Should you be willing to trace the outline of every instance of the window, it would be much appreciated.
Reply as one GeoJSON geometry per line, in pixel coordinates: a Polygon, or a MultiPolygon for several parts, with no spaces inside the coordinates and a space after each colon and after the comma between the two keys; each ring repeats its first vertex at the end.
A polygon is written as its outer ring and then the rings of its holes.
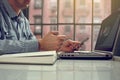
{"type": "Polygon", "coordinates": [[[101,5],[100,7],[101,4],[100,0],[95,0],[94,5],[94,10],[97,14],[98,13],[102,10],[99,9],[101,9],[101,5]]]}
{"type": "Polygon", "coordinates": [[[66,25],[65,28],[65,32],[68,33],[72,30],[70,30],[70,25],[66,25]]]}
{"type": "Polygon", "coordinates": [[[40,35],[41,33],[41,26],[40,25],[36,25],[35,28],[34,34],[36,35],[40,35]]]}
{"type": "Polygon", "coordinates": [[[96,2],[94,4],[95,9],[100,9],[100,3],[96,2]]]}
{"type": "MultiPolygon", "coordinates": [[[[53,24],[57,24],[57,18],[55,17],[50,17],[50,23],[53,24]]],[[[50,27],[50,31],[57,31],[57,25],[51,25],[50,27]]]]}
{"type": "Polygon", "coordinates": [[[65,8],[71,8],[71,0],[64,0],[65,2],[65,8]]]}
{"type": "Polygon", "coordinates": [[[92,22],[96,23],[100,23],[101,22],[101,18],[96,16],[95,16],[93,20],[95,20],[92,22]]]}
{"type": "Polygon", "coordinates": [[[57,22],[57,18],[55,17],[50,17],[50,20],[51,24],[56,24],[57,22]]]}
{"type": "Polygon", "coordinates": [[[41,16],[37,15],[35,17],[34,15],[35,24],[40,24],[41,22],[41,16]]]}
{"type": "Polygon", "coordinates": [[[74,19],[70,16],[66,16],[65,18],[64,16],[65,23],[72,23],[72,19],[74,19]]]}
{"type": "Polygon", "coordinates": [[[51,25],[50,27],[50,31],[57,31],[57,25],[51,25]]]}
{"type": "Polygon", "coordinates": [[[34,0],[34,7],[35,9],[39,9],[42,8],[42,0],[34,0]]]}
{"type": "Polygon", "coordinates": [[[86,4],[85,6],[86,1],[84,0],[79,0],[80,2],[79,1],[80,5],[80,8],[85,8],[86,4]]]}
{"type": "Polygon", "coordinates": [[[57,10],[57,0],[50,0],[51,2],[50,1],[50,6],[51,10],[57,10]]]}
{"type": "Polygon", "coordinates": [[[89,50],[93,49],[94,45],[96,41],[99,29],[101,25],[102,20],[104,20],[111,12],[111,0],[33,0],[33,3],[31,3],[29,9],[30,23],[32,27],[32,31],[36,33],[36,32],[40,34],[41,36],[41,37],[45,35],[48,32],[52,30],[58,30],[60,34],[64,34],[68,36],[70,38],[74,40],[78,40],[80,41],[86,37],[89,37],[89,39],[86,43],[83,49],[81,50],[89,50]],[[32,7],[33,5],[41,9],[33,10],[32,7]],[[34,15],[34,19],[32,18],[34,15]],[[107,5],[105,4],[108,3],[107,5]]]}
{"type": "Polygon", "coordinates": [[[41,16],[38,15],[37,17],[37,15],[35,16],[34,17],[35,22],[33,23],[37,24],[33,27],[35,27],[34,30],[34,34],[36,35],[40,35],[41,33],[41,24],[40,26],[41,22],[41,16]]]}
{"type": "Polygon", "coordinates": [[[81,23],[87,22],[86,21],[86,17],[84,16],[80,16],[79,20],[76,22],[81,23]]]}
{"type": "Polygon", "coordinates": [[[84,34],[85,30],[86,26],[85,28],[85,25],[81,25],[79,29],[81,34],[84,34]]]}

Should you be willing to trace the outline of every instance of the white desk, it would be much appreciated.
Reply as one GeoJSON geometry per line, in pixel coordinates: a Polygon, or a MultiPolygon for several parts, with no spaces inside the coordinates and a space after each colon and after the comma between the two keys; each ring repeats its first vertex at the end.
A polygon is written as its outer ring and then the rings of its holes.
{"type": "Polygon", "coordinates": [[[114,61],[98,61],[82,60],[59,60],[53,65],[18,65],[12,64],[14,65],[6,64],[0,64],[0,80],[120,80],[120,62],[114,61]]]}

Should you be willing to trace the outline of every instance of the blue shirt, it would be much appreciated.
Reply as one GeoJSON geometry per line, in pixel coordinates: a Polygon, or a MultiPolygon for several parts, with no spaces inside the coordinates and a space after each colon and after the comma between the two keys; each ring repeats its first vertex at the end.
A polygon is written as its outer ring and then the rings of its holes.
{"type": "Polygon", "coordinates": [[[13,9],[8,2],[8,0],[0,0],[0,54],[16,53],[30,52],[37,51],[38,51],[38,46],[39,48],[38,42],[36,38],[33,34],[30,29],[28,20],[26,18],[23,14],[22,11],[18,16],[17,14],[13,9]]]}

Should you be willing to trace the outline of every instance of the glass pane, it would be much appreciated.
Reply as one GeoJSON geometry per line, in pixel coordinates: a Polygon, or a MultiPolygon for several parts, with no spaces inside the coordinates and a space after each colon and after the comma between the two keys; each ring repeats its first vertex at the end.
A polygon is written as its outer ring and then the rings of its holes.
{"type": "Polygon", "coordinates": [[[103,19],[105,19],[109,14],[110,16],[111,10],[111,0],[94,0],[94,13],[92,14],[94,14],[93,18],[94,16],[93,21],[95,23],[101,23],[103,19]]]}
{"type": "Polygon", "coordinates": [[[57,25],[50,25],[50,31],[57,31],[58,29],[57,30],[57,25]]]}
{"type": "Polygon", "coordinates": [[[34,0],[34,6],[35,4],[34,8],[36,9],[38,9],[42,8],[42,0],[34,0]]]}
{"type": "Polygon", "coordinates": [[[37,35],[41,35],[41,26],[39,25],[35,25],[34,28],[35,26],[34,30],[34,34],[37,35]]]}
{"type": "Polygon", "coordinates": [[[95,46],[98,36],[99,32],[101,26],[99,25],[94,25],[93,28],[93,48],[94,50],[95,46]]]}
{"type": "Polygon", "coordinates": [[[47,34],[48,32],[53,31],[57,31],[57,25],[44,25],[43,28],[42,32],[43,30],[42,34],[43,32],[43,36],[47,34]]]}
{"type": "Polygon", "coordinates": [[[41,38],[42,33],[41,26],[42,25],[31,25],[31,29],[33,33],[34,33],[37,38],[41,38]]]}
{"type": "Polygon", "coordinates": [[[91,26],[89,25],[76,25],[75,39],[76,40],[81,42],[82,41],[88,37],[89,37],[89,40],[84,43],[84,45],[79,49],[82,50],[91,50],[91,26]]]}
{"type": "Polygon", "coordinates": [[[81,36],[86,37],[84,36],[88,36],[91,38],[85,43],[85,47],[80,50],[91,50],[91,44],[93,44],[93,49],[96,42],[97,36],[97,32],[99,29],[101,23],[111,12],[111,0],[31,0],[31,3],[29,9],[29,18],[31,26],[32,31],[37,35],[41,36],[43,33],[43,36],[49,32],[50,31],[54,31],[59,30],[60,34],[63,34],[68,36],[69,38],[81,41],[83,38],[79,37],[81,36]],[[91,43],[91,39],[93,39],[93,43],[91,43]],[[59,11],[59,15],[58,13],[59,11]],[[92,28],[91,26],[92,24],[92,28]],[[75,25],[77,26],[74,26],[75,25]],[[92,31],[94,32],[91,32],[92,31]]]}
{"type": "Polygon", "coordinates": [[[73,4],[73,0],[59,0],[59,23],[73,23],[73,12],[74,14],[73,10],[74,12],[73,6],[74,2],[73,4]]]}
{"type": "MultiPolygon", "coordinates": [[[[42,16],[42,0],[31,0],[31,2],[29,8],[29,16],[30,24],[35,24],[35,19],[36,17],[34,16],[42,16]],[[38,2],[39,2],[39,3],[38,4],[38,2]]],[[[41,20],[42,22],[42,17],[40,18],[41,20]]]]}
{"type": "Polygon", "coordinates": [[[73,29],[73,25],[59,25],[59,33],[63,35],[66,35],[68,38],[73,39],[73,35],[74,31],[73,29]]]}
{"type": "Polygon", "coordinates": [[[92,0],[76,0],[75,8],[76,6],[75,11],[76,11],[75,14],[75,23],[91,23],[92,21],[92,0]]]}
{"type": "Polygon", "coordinates": [[[53,24],[53,17],[54,19],[54,23],[57,23],[57,0],[44,0],[43,13],[43,23],[46,24],[44,23],[49,23],[53,24]]]}

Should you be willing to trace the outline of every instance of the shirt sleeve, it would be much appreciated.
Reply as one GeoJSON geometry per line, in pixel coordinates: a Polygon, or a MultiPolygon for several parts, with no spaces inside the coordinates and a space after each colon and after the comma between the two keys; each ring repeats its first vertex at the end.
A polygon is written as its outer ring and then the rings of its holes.
{"type": "Polygon", "coordinates": [[[37,40],[27,40],[23,41],[13,40],[0,40],[0,54],[10,54],[17,53],[30,52],[35,52],[39,50],[38,47],[39,47],[38,42],[37,40]]]}
{"type": "MultiPolygon", "coordinates": [[[[5,26],[7,25],[4,25],[8,22],[5,22],[5,21],[0,11],[0,54],[7,54],[20,53],[31,52],[35,52],[39,50],[39,45],[38,41],[30,30],[29,25],[26,19],[25,22],[26,20],[25,24],[26,23],[25,27],[27,28],[23,29],[26,31],[26,38],[24,39],[19,40],[15,39],[7,39],[6,36],[5,31],[6,33],[7,28],[5,26]]],[[[8,25],[11,27],[12,27],[12,25],[8,25]]]]}

